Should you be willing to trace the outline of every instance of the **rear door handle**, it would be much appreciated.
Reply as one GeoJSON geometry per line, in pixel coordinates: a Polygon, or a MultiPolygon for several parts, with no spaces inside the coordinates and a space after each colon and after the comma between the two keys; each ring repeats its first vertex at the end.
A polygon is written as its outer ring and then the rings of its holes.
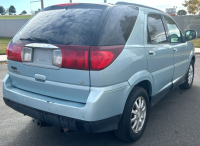
{"type": "Polygon", "coordinates": [[[177,48],[174,48],[174,51],[177,52],[178,51],[177,48]]]}
{"type": "Polygon", "coordinates": [[[149,51],[149,55],[155,55],[155,52],[153,51],[149,51]]]}

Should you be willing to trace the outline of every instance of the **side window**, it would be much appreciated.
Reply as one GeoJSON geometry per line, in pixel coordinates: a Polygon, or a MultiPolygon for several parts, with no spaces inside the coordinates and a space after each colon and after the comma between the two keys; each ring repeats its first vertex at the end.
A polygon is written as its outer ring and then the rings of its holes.
{"type": "Polygon", "coordinates": [[[164,18],[166,22],[169,33],[170,39],[172,44],[173,43],[179,43],[183,42],[181,33],[174,21],[170,18],[166,16],[164,16],[164,18]]]}
{"type": "Polygon", "coordinates": [[[161,15],[157,14],[150,13],[152,14],[148,14],[147,26],[148,38],[148,43],[152,43],[155,44],[167,42],[166,32],[165,31],[163,23],[161,17],[161,15]]]}
{"type": "Polygon", "coordinates": [[[138,14],[138,9],[134,8],[136,7],[129,6],[117,5],[118,6],[114,6],[109,14],[105,23],[102,30],[99,41],[99,45],[102,46],[118,45],[122,45],[126,44],[127,41],[134,27],[138,14]]]}

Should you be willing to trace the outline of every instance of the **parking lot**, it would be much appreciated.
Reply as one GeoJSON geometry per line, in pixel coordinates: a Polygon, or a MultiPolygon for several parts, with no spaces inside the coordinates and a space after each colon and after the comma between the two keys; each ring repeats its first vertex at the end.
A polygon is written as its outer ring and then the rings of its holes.
{"type": "Polygon", "coordinates": [[[7,72],[7,68],[6,65],[0,65],[0,133],[0,146],[9,146],[13,145],[26,146],[32,145],[33,146],[37,145],[38,146],[71,145],[89,145],[93,146],[102,145],[135,145],[133,146],[142,145],[163,145],[161,146],[168,145],[199,145],[200,141],[200,76],[199,78],[200,66],[199,62],[200,60],[200,56],[196,56],[195,73],[195,77],[194,81],[193,86],[190,90],[182,90],[178,88],[175,89],[166,96],[156,105],[150,109],[150,113],[148,123],[145,131],[143,135],[140,140],[134,143],[128,143],[120,140],[116,138],[112,131],[110,132],[91,134],[79,132],[66,133],[62,134],[60,131],[59,127],[55,127],[41,128],[36,125],[36,123],[33,123],[31,118],[23,115],[17,112],[6,106],[3,101],[2,94],[2,83],[3,79],[7,72]]]}

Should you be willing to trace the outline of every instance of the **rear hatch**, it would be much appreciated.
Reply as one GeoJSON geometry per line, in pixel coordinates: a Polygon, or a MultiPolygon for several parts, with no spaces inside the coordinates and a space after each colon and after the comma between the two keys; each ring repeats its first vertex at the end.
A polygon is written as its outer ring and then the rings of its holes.
{"type": "Polygon", "coordinates": [[[28,91],[60,99],[65,100],[83,103],[86,103],[90,90],[89,64],[88,62],[90,46],[96,46],[102,26],[106,16],[111,6],[109,5],[87,4],[60,4],[62,5],[57,5],[46,8],[40,12],[35,16],[18,32],[9,45],[7,50],[8,58],[8,69],[10,74],[12,85],[18,88],[28,91]]]}

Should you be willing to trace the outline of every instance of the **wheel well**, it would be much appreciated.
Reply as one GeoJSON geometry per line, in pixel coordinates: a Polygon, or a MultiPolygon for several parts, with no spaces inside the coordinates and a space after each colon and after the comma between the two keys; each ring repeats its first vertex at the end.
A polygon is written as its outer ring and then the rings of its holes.
{"type": "Polygon", "coordinates": [[[195,56],[193,56],[192,59],[195,64],[195,56]]]}
{"type": "Polygon", "coordinates": [[[151,98],[152,88],[151,83],[147,80],[145,80],[140,82],[135,86],[138,86],[144,88],[148,94],[149,98],[150,103],[151,102],[151,98]]]}

